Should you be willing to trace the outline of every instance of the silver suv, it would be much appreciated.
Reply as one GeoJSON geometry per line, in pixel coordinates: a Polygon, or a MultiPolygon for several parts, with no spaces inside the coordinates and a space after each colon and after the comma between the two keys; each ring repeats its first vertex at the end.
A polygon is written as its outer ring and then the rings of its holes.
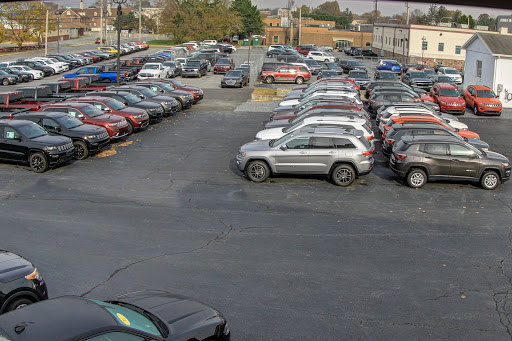
{"type": "Polygon", "coordinates": [[[361,130],[349,130],[334,128],[302,128],[275,140],[264,140],[251,142],[242,146],[236,158],[238,169],[244,173],[249,180],[256,182],[263,182],[272,174],[321,174],[329,176],[335,184],[341,186],[348,186],[359,176],[367,174],[372,170],[374,162],[373,149],[361,130]]]}

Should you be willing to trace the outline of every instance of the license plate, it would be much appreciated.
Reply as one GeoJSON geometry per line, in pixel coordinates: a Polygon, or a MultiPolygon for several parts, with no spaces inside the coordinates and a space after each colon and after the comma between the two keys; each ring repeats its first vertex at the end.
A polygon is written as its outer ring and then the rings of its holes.
{"type": "Polygon", "coordinates": [[[226,84],[229,85],[234,85],[235,83],[235,81],[226,81],[226,84]]]}

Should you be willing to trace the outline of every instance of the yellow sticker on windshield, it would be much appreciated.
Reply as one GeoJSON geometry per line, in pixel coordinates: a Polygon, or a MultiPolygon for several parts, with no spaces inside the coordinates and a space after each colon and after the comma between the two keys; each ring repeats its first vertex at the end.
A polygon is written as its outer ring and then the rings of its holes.
{"type": "Polygon", "coordinates": [[[119,313],[116,314],[117,316],[122,322],[128,326],[130,325],[130,323],[128,319],[126,317],[119,313]]]}

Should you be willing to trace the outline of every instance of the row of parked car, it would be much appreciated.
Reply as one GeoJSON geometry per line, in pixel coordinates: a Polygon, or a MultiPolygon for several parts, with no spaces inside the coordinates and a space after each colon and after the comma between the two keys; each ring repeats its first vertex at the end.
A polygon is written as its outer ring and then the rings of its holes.
{"type": "MultiPolygon", "coordinates": [[[[273,111],[265,129],[256,134],[255,141],[242,146],[236,158],[237,166],[251,181],[258,182],[264,181],[272,174],[290,173],[295,174],[326,174],[336,185],[348,186],[358,177],[369,173],[373,167],[374,137],[371,118],[360,97],[362,88],[357,80],[344,78],[338,76],[324,77],[308,86],[303,85],[293,89],[273,111]]],[[[429,180],[443,179],[477,181],[486,189],[493,189],[510,178],[511,169],[509,160],[502,155],[489,150],[489,146],[456,117],[450,114],[445,104],[445,91],[451,84],[437,83],[428,94],[423,90],[406,85],[398,80],[392,71],[378,71],[374,77],[378,79],[366,82],[364,95],[368,98],[368,111],[376,116],[376,122],[383,141],[382,147],[384,155],[391,155],[390,166],[395,173],[405,178],[411,187],[420,188],[429,180]]],[[[491,89],[470,85],[467,91],[485,99],[491,89]]]]}
{"type": "Polygon", "coordinates": [[[220,312],[205,304],[192,299],[162,291],[139,291],[120,295],[101,301],[80,296],[65,296],[49,299],[47,285],[40,272],[30,261],[12,252],[0,250],[0,316],[0,341],[35,340],[173,340],[198,340],[229,341],[231,333],[227,322],[220,312]]]}

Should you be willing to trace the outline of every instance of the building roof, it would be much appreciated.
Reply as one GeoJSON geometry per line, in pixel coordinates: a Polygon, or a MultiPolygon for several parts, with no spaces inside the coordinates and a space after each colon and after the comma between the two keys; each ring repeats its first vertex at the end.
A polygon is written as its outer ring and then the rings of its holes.
{"type": "Polygon", "coordinates": [[[512,35],[502,34],[476,33],[463,45],[463,49],[467,49],[476,39],[481,39],[493,56],[494,55],[503,55],[512,56],[512,35]]]}

